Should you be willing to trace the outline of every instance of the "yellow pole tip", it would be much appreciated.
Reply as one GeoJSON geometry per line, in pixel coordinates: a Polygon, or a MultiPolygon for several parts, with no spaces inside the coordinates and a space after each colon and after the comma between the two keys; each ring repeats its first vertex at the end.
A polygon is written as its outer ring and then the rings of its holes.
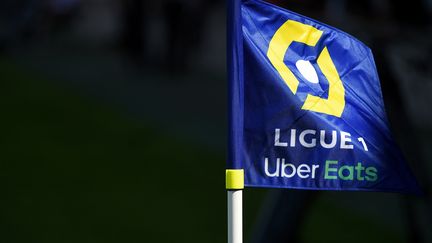
{"type": "Polygon", "coordinates": [[[229,190],[243,189],[244,187],[244,170],[242,169],[227,169],[226,172],[226,189],[229,190]]]}

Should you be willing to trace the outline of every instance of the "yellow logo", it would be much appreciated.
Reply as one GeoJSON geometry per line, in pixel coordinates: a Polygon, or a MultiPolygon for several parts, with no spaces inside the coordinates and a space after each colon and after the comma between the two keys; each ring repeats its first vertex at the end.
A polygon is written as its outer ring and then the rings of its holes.
{"type": "MultiPolygon", "coordinates": [[[[293,94],[296,94],[299,83],[299,81],[288,67],[284,63],[284,56],[292,42],[299,42],[314,47],[321,37],[323,32],[311,26],[292,20],[288,20],[275,33],[270,42],[267,56],[274,67],[280,75],[293,94]]],[[[324,99],[318,96],[308,94],[306,99],[301,109],[322,113],[339,117],[341,116],[345,106],[345,90],[335,66],[326,47],[325,46],[317,58],[317,63],[322,72],[329,82],[328,98],[324,99]]]]}

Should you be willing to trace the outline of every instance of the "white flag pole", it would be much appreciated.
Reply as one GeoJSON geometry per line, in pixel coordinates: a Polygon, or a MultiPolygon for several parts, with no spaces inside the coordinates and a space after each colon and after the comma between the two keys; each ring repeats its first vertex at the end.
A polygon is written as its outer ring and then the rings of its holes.
{"type": "Polygon", "coordinates": [[[242,194],[243,190],[228,190],[228,227],[228,243],[243,243],[242,210],[242,194]]]}
{"type": "Polygon", "coordinates": [[[228,243],[243,243],[243,203],[242,196],[244,184],[244,173],[242,169],[237,169],[233,170],[226,170],[226,187],[227,191],[228,221],[228,243]]]}

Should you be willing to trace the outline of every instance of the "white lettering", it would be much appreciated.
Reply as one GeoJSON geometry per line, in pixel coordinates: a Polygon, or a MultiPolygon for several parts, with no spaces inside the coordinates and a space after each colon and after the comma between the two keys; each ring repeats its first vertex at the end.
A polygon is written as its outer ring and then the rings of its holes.
{"type": "Polygon", "coordinates": [[[361,136],[360,138],[359,136],[358,141],[361,142],[365,151],[368,151],[368,148],[365,141],[361,136]]]}
{"type": "Polygon", "coordinates": [[[309,143],[305,141],[305,136],[309,134],[314,135],[317,133],[315,132],[317,131],[308,129],[301,132],[299,136],[299,141],[301,145],[307,148],[311,148],[316,146],[316,139],[314,138],[311,139],[311,143],[310,141],[309,143]]]}
{"type": "Polygon", "coordinates": [[[291,163],[286,163],[284,158],[276,158],[276,162],[274,166],[269,166],[269,159],[265,157],[264,162],[264,169],[266,176],[271,177],[278,177],[291,178],[297,176],[303,179],[311,177],[309,178],[315,179],[316,171],[320,166],[316,164],[311,165],[305,164],[300,164],[297,166],[291,163]],[[271,173],[270,170],[274,170],[271,173]]]}
{"type": "Polygon", "coordinates": [[[275,141],[274,146],[286,147],[288,146],[287,142],[280,142],[280,129],[275,129],[275,141]]]}
{"type": "Polygon", "coordinates": [[[300,178],[308,178],[309,176],[310,171],[310,167],[306,164],[302,164],[297,167],[297,173],[300,178]],[[307,173],[308,174],[303,174],[303,173],[307,173]]]}
{"type": "Polygon", "coordinates": [[[324,148],[331,148],[335,147],[337,140],[337,136],[336,131],[333,130],[332,133],[331,137],[331,141],[328,145],[325,141],[325,135],[326,131],[325,130],[321,130],[320,133],[320,145],[324,148]]]}
{"type": "Polygon", "coordinates": [[[265,158],[265,174],[270,177],[277,177],[279,176],[280,166],[280,160],[278,157],[276,163],[276,168],[274,172],[272,173],[269,172],[268,159],[269,158],[265,158]]]}
{"type": "MultiPolygon", "coordinates": [[[[355,149],[352,141],[352,135],[347,132],[335,130],[318,130],[310,129],[302,130],[290,129],[290,134],[284,133],[280,131],[284,129],[276,128],[274,131],[274,147],[293,147],[300,146],[306,148],[313,148],[318,146],[323,148],[330,149],[334,148],[347,149],[355,149]],[[299,142],[297,145],[297,141],[299,142]]],[[[360,143],[362,143],[364,150],[368,151],[366,143],[364,139],[360,137],[358,139],[360,143]]]]}
{"type": "Polygon", "coordinates": [[[351,134],[346,132],[341,131],[340,133],[341,137],[341,141],[340,148],[343,149],[353,149],[353,145],[352,144],[348,144],[346,143],[351,142],[351,134]]]}
{"type": "Polygon", "coordinates": [[[296,141],[296,129],[291,129],[290,145],[290,147],[295,147],[296,141]]]}
{"type": "Polygon", "coordinates": [[[318,167],[319,169],[319,165],[314,164],[313,166],[312,164],[312,174],[311,178],[315,178],[315,173],[317,172],[315,172],[318,167]]]}
{"type": "Polygon", "coordinates": [[[282,169],[281,171],[282,175],[280,176],[290,178],[294,176],[296,173],[296,168],[293,164],[287,163],[289,164],[285,164],[285,159],[282,159],[282,169]],[[290,167],[291,168],[291,172],[290,174],[286,174],[286,167],[290,167]]]}

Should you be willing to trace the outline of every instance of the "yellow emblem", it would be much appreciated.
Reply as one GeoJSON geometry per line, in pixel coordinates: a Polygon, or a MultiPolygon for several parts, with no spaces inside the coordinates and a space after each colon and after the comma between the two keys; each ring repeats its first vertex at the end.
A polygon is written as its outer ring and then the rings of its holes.
{"type": "MultiPolygon", "coordinates": [[[[284,64],[284,56],[292,42],[299,42],[314,47],[321,37],[323,32],[311,26],[292,20],[287,20],[276,32],[270,42],[267,55],[271,63],[278,72],[286,84],[293,93],[296,94],[299,82],[291,70],[284,64]]],[[[341,116],[345,106],[345,90],[335,66],[328,51],[327,47],[324,47],[317,59],[317,63],[322,72],[329,82],[328,98],[324,99],[320,97],[308,94],[306,99],[301,109],[322,113],[339,117],[341,116]]]]}

